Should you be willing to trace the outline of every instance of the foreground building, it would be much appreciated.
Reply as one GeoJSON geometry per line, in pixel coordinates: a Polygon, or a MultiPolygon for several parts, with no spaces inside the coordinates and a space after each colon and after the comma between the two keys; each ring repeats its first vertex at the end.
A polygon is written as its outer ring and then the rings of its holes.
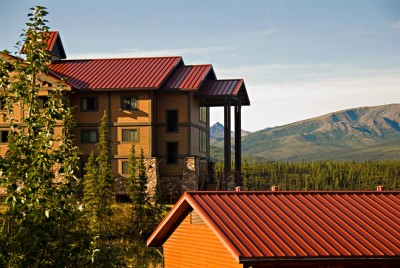
{"type": "MultiPolygon", "coordinates": [[[[146,160],[148,179],[152,186],[158,185],[164,194],[175,193],[179,194],[186,190],[204,189],[207,183],[210,157],[209,132],[209,108],[219,106],[225,107],[225,121],[228,122],[226,148],[226,162],[231,163],[230,127],[231,115],[231,106],[235,106],[236,134],[240,138],[241,107],[250,104],[243,79],[218,80],[211,65],[186,65],[181,57],[124,58],[114,59],[98,59],[66,60],[66,54],[58,32],[50,32],[47,42],[51,58],[48,75],[43,78],[40,94],[45,105],[47,90],[63,78],[67,79],[65,85],[69,91],[70,103],[74,107],[78,125],[76,129],[77,144],[83,153],[81,166],[83,167],[98,140],[98,128],[103,112],[107,111],[109,120],[108,125],[111,136],[111,158],[113,171],[117,178],[122,178],[128,174],[128,155],[133,142],[137,152],[143,149],[146,160]]],[[[0,123],[2,138],[0,145],[0,154],[4,154],[7,149],[8,124],[0,123]]],[[[240,139],[236,151],[237,158],[236,171],[240,173],[240,139]]],[[[2,53],[1,58],[11,61],[16,58],[2,53]]],[[[230,163],[226,168],[226,175],[231,176],[230,163]]],[[[123,186],[118,191],[119,195],[124,193],[123,186]]],[[[234,181],[229,187],[234,187],[234,181]]]]}
{"type": "Polygon", "coordinates": [[[156,229],[147,241],[148,246],[163,248],[164,267],[325,267],[339,268],[354,267],[378,267],[382,268],[399,267],[400,259],[400,191],[394,191],[329,191],[234,191],[216,192],[199,191],[185,193],[156,229]]]}

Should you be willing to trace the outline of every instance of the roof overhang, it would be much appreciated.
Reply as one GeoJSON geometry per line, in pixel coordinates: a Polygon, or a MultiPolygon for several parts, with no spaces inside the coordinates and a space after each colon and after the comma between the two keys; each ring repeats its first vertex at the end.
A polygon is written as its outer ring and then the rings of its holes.
{"type": "Polygon", "coordinates": [[[241,106],[250,106],[250,101],[247,92],[245,84],[243,79],[233,79],[229,80],[210,80],[204,81],[198,91],[193,95],[200,100],[200,106],[211,107],[225,106],[228,98],[232,100],[232,105],[240,103],[241,106]]]}

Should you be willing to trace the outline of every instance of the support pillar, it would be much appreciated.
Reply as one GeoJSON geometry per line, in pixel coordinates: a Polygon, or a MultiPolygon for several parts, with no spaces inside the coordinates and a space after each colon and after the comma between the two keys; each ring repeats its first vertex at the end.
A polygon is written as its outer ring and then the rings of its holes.
{"type": "MultiPolygon", "coordinates": [[[[241,104],[239,100],[236,106],[235,104],[235,112],[234,116],[235,120],[235,170],[239,177],[240,179],[241,171],[241,104]]],[[[240,185],[240,180],[239,183],[240,185]]]]}
{"type": "Polygon", "coordinates": [[[224,168],[225,176],[227,176],[231,171],[231,99],[229,96],[226,100],[224,107],[224,168]]]}

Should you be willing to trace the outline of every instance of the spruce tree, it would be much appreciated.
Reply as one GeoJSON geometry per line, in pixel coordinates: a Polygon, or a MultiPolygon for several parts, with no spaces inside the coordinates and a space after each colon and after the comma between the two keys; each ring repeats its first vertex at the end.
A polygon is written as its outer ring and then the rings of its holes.
{"type": "Polygon", "coordinates": [[[105,111],[100,123],[98,131],[99,135],[99,140],[96,146],[98,154],[96,158],[94,156],[92,152],[88,162],[85,166],[84,187],[84,201],[90,220],[90,225],[95,234],[104,235],[106,234],[107,219],[111,216],[111,207],[114,196],[114,176],[112,172],[110,154],[110,145],[111,141],[108,129],[108,119],[107,112],[105,111]]]}

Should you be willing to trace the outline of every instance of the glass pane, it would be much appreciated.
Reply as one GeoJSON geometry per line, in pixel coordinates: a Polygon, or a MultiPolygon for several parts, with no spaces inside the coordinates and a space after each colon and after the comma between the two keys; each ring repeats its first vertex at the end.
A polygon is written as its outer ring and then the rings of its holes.
{"type": "Polygon", "coordinates": [[[87,98],[83,98],[82,101],[82,110],[87,110],[88,106],[87,108],[87,98]]]}
{"type": "Polygon", "coordinates": [[[97,131],[91,131],[89,132],[90,134],[90,142],[97,142],[97,131]]]}

